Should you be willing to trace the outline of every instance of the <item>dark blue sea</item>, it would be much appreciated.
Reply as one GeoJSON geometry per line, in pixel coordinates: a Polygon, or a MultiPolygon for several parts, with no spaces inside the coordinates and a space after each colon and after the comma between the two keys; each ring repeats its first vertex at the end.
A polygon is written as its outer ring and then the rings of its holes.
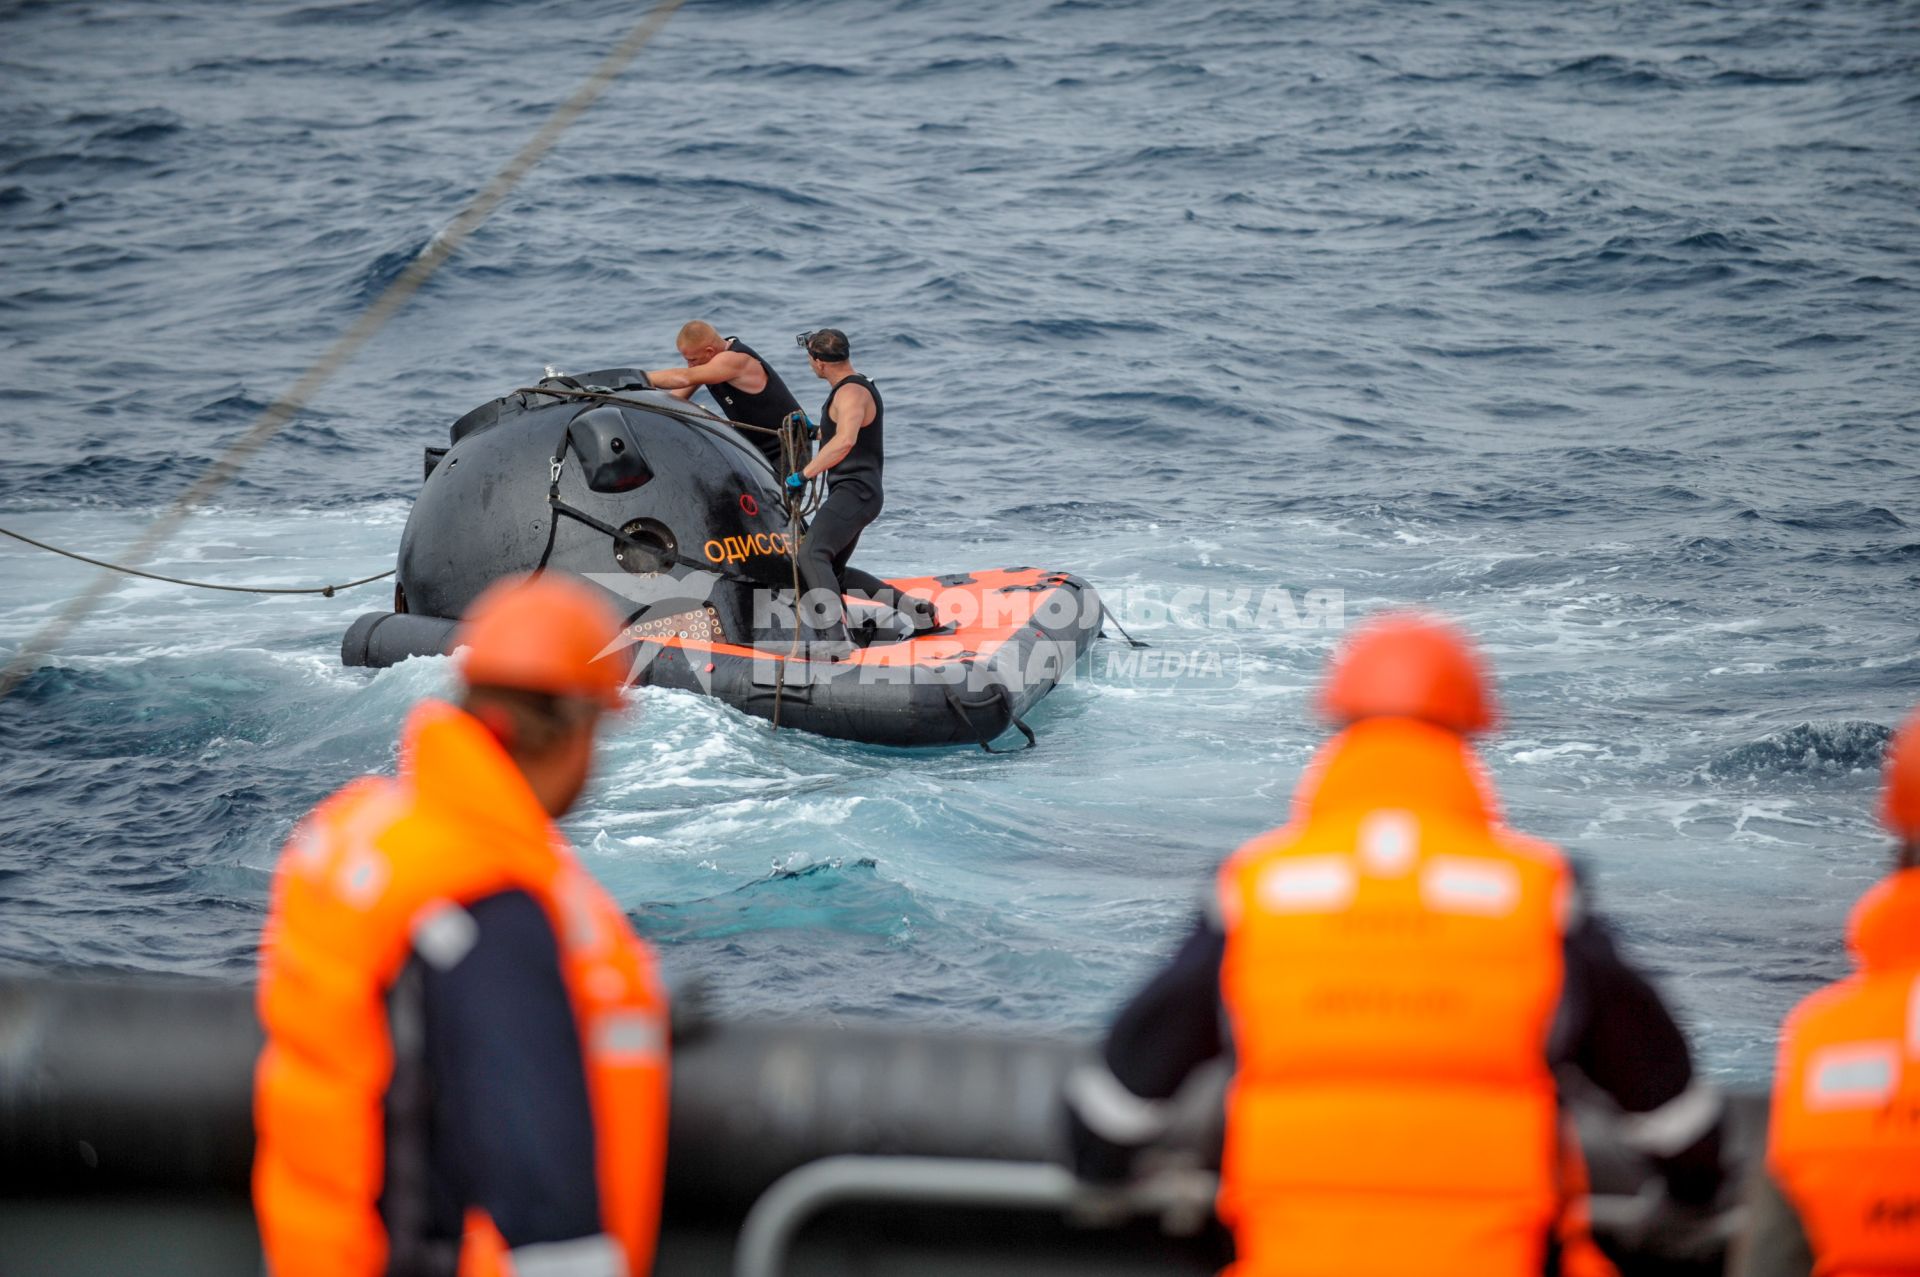
{"type": "MultiPolygon", "coordinates": [[[[1920,18],[1911,3],[1471,2],[692,2],[398,318],[159,555],[159,571],[235,583],[310,585],[389,568],[428,445],[462,412],[543,371],[671,364],[678,325],[703,316],[763,349],[817,403],[792,332],[839,325],[890,409],[889,506],[861,553],[883,575],[1030,563],[1090,577],[1156,658],[1110,641],[1034,714],[1036,752],[899,752],[783,733],[711,701],[651,689],[614,733],[602,773],[567,830],[676,970],[707,975],[731,1011],[1035,1029],[1091,1029],[1176,941],[1220,857],[1274,823],[1319,734],[1309,696],[1341,626],[1389,604],[1429,604],[1467,622],[1498,669],[1507,721],[1486,749],[1515,825],[1563,842],[1587,863],[1595,902],[1679,1006],[1710,1069],[1735,1083],[1764,1078],[1779,1014],[1843,967],[1842,918],[1889,857],[1872,812],[1884,737],[1920,693],[1920,18]]],[[[628,2],[11,2],[0,25],[0,525],[111,559],[397,276],[640,16],[628,2]]],[[[277,848],[307,806],[355,774],[387,767],[406,706],[449,685],[443,659],[371,674],[339,667],[338,636],[386,587],[326,599],[221,595],[133,581],[0,706],[0,964],[248,976],[277,848]]],[[[86,585],[93,570],[0,541],[0,657],[86,585]]]]}

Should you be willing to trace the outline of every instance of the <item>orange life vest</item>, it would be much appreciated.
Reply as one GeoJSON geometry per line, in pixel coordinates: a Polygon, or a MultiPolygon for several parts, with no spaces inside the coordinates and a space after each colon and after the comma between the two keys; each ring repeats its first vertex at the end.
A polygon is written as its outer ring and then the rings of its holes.
{"type": "MultiPolygon", "coordinates": [[[[594,1121],[602,1222],[635,1275],[651,1269],[664,1164],[668,1071],[666,1001],[650,952],[632,933],[622,912],[579,865],[505,753],[476,721],[450,705],[428,702],[406,724],[399,779],[362,779],[325,802],[296,831],[280,861],[263,945],[259,1005],[267,1042],[256,1072],[254,1198],[269,1267],[276,1276],[382,1274],[391,1248],[378,1206],[386,1155],[383,1105],[395,1060],[386,999],[412,953],[415,933],[457,907],[506,890],[524,891],[541,904],[551,922],[582,1048],[594,1121]]],[[[512,1271],[503,1242],[483,1213],[470,1209],[460,1255],[461,1277],[512,1271]]]]}
{"type": "Polygon", "coordinates": [[[1852,914],[1849,940],[1860,969],[1853,976],[1808,997],[1783,1025],[1773,1092],[1768,1157],[1769,1171],[1798,1212],[1816,1258],[1815,1272],[1822,1277],[1887,1277],[1920,1274],[1920,870],[1904,870],[1874,886],[1852,914]]]}
{"type": "Polygon", "coordinates": [[[1555,848],[1504,829],[1474,755],[1461,737],[1425,723],[1395,718],[1363,720],[1330,741],[1303,779],[1291,823],[1242,847],[1221,869],[1217,899],[1227,939],[1220,982],[1236,1051],[1218,1212],[1237,1238],[1234,1277],[1523,1277],[1548,1272],[1555,1256],[1563,1274],[1604,1274],[1613,1271],[1584,1233],[1577,1153],[1562,1122],[1546,1047],[1563,980],[1563,936],[1574,883],[1555,848]]]}

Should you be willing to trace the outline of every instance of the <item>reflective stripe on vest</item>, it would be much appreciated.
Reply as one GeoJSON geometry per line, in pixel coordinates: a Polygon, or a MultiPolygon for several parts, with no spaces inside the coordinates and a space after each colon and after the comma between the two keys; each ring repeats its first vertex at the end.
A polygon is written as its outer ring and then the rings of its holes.
{"type": "Polygon", "coordinates": [[[1823,1277],[1865,1277],[1897,1273],[1920,1274],[1920,871],[1906,871],[1878,885],[1857,907],[1853,920],[1855,947],[1863,967],[1854,976],[1808,997],[1788,1018],[1782,1030],[1769,1133],[1768,1168],[1798,1212],[1823,1277]]]}
{"type": "MultiPolygon", "coordinates": [[[[623,1256],[623,1271],[643,1274],[651,1265],[664,1160],[668,1049],[665,1000],[650,953],[632,934],[621,911],[575,862],[500,749],[476,722],[448,706],[429,703],[409,719],[400,781],[359,781],[325,803],[297,830],[277,873],[262,954],[259,1007],[268,1039],[256,1075],[255,1203],[270,1270],[278,1276],[383,1273],[390,1248],[378,1207],[386,1150],[383,1105],[394,1059],[385,998],[414,952],[435,965],[457,962],[474,940],[467,904],[505,890],[526,891],[549,916],[581,1041],[594,1120],[602,1219],[608,1239],[564,1254],[623,1256]]],[[[485,1215],[470,1210],[460,1261],[462,1275],[511,1272],[512,1259],[485,1215]]]]}
{"type": "Polygon", "coordinates": [[[1459,1273],[1482,1277],[1537,1277],[1554,1246],[1564,1246],[1566,1271],[1607,1272],[1608,1267],[1577,1227],[1564,1235],[1563,1134],[1545,1046],[1560,992],[1570,875],[1557,851],[1494,825],[1463,742],[1437,729],[1403,720],[1374,720],[1343,732],[1315,764],[1314,776],[1330,789],[1297,805],[1294,823],[1241,849],[1221,870],[1218,907],[1227,935],[1221,982],[1238,1065],[1230,1096],[1219,1213],[1236,1235],[1236,1277],[1459,1273]],[[1421,779],[1389,809],[1344,801],[1355,766],[1389,780],[1410,773],[1421,779]]]}

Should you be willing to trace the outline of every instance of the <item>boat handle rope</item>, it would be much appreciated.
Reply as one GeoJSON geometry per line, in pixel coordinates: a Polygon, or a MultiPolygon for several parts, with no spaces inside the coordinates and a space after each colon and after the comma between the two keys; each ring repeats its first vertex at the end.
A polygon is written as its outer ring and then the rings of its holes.
{"type": "Polygon", "coordinates": [[[269,595],[295,595],[316,594],[331,598],[339,591],[354,588],[393,576],[397,568],[353,581],[315,586],[242,586],[175,577],[89,556],[48,543],[1,526],[0,534],[54,554],[127,575],[194,588],[217,591],[269,595]]]}
{"type": "Polygon", "coordinates": [[[1103,622],[1111,622],[1124,640],[1134,649],[1149,648],[1149,644],[1143,641],[1135,639],[1121,626],[1111,609],[1102,608],[1103,622]]]}
{"type": "Polygon", "coordinates": [[[976,734],[980,748],[988,754],[1006,754],[1024,752],[1037,746],[1037,735],[1013,710],[1012,696],[1004,683],[991,683],[989,695],[983,700],[971,702],[964,701],[958,697],[949,683],[942,683],[942,690],[948,707],[964,726],[976,734]],[[975,723],[968,711],[990,707],[997,699],[1006,703],[1009,713],[1010,722],[1025,738],[1026,744],[1012,749],[997,749],[992,746],[990,737],[975,723]]]}

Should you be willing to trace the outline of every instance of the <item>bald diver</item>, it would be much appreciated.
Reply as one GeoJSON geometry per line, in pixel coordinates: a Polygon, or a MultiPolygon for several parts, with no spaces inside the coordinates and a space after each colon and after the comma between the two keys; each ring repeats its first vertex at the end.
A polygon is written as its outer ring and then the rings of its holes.
{"type": "Polygon", "coordinates": [[[810,480],[825,474],[829,495],[812,520],[799,549],[798,567],[807,597],[802,600],[802,631],[831,656],[852,647],[841,599],[846,592],[878,602],[906,616],[917,634],[935,629],[938,622],[926,601],[898,592],[875,577],[848,564],[863,531],[883,510],[884,402],[874,382],[854,369],[845,332],[829,328],[800,334],[798,340],[807,353],[813,374],[831,386],[820,416],[823,443],[816,456],[785,479],[790,491],[798,491],[810,480]]]}
{"type": "Polygon", "coordinates": [[[703,386],[728,420],[755,428],[741,432],[768,462],[778,476],[787,468],[780,432],[786,433],[793,459],[806,458],[805,418],[795,397],[771,365],[737,337],[723,337],[711,323],[696,319],[685,324],[676,336],[676,346],[687,366],[683,368],[646,371],[651,385],[686,401],[703,386]]]}

